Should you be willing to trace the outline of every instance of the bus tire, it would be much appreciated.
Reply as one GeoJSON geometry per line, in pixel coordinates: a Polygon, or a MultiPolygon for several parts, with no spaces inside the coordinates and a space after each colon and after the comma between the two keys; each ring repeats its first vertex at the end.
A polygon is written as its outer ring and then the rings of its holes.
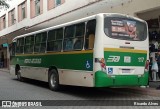
{"type": "Polygon", "coordinates": [[[53,70],[49,71],[49,81],[48,79],[50,89],[53,91],[58,91],[60,88],[59,81],[59,77],[58,73],[55,69],[51,69],[53,70]]]}

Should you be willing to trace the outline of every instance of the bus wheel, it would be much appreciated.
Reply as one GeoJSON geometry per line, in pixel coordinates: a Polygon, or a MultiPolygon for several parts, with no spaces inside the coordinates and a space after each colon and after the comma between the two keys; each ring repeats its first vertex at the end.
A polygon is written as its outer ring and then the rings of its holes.
{"type": "Polygon", "coordinates": [[[53,69],[53,70],[50,71],[49,76],[49,85],[50,89],[54,91],[58,91],[60,88],[59,81],[59,77],[57,71],[53,69]]]}

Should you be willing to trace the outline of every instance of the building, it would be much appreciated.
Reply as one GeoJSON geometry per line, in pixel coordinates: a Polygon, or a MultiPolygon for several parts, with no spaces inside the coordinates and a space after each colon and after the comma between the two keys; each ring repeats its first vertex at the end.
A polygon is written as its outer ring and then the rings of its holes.
{"type": "MultiPolygon", "coordinates": [[[[122,13],[141,18],[147,21],[152,21],[155,23],[151,23],[151,28],[152,26],[151,31],[155,29],[155,25],[156,27],[157,25],[156,30],[159,31],[160,7],[160,0],[78,0],[26,0],[16,0],[16,1],[15,5],[11,5],[11,6],[7,11],[3,12],[0,13],[0,44],[10,44],[13,38],[19,35],[34,31],[48,27],[63,23],[74,20],[84,17],[99,13],[122,13]]],[[[0,50],[0,62],[4,61],[4,67],[6,67],[10,64],[8,64],[9,57],[7,51],[7,47],[2,47],[1,45],[0,50]]]]}

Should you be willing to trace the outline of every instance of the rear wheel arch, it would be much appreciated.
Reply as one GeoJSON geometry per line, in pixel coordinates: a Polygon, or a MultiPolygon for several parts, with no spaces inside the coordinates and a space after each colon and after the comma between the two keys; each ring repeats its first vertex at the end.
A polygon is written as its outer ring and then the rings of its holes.
{"type": "Polygon", "coordinates": [[[58,70],[56,66],[50,66],[48,72],[48,79],[49,77],[52,69],[53,70],[54,68],[54,71],[55,69],[58,74],[58,70]]]}

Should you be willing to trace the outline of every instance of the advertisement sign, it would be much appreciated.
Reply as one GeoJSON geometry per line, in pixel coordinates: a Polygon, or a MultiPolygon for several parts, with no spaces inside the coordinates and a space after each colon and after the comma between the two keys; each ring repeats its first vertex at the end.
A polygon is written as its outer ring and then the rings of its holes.
{"type": "Polygon", "coordinates": [[[123,20],[111,20],[111,28],[112,36],[116,37],[114,36],[120,37],[124,36],[125,37],[129,37],[135,39],[137,38],[136,31],[137,27],[136,29],[136,22],[135,21],[123,20]]]}

